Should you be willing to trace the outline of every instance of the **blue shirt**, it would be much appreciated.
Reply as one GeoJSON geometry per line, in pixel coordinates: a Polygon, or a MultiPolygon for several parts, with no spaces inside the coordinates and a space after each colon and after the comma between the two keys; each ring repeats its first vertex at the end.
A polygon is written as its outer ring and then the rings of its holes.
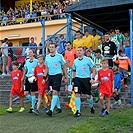
{"type": "Polygon", "coordinates": [[[62,74],[62,66],[66,63],[62,55],[57,53],[53,56],[50,55],[50,54],[46,56],[45,61],[45,63],[48,68],[48,74],[51,75],[62,74]]]}
{"type": "Polygon", "coordinates": [[[123,79],[123,75],[122,77],[121,73],[117,72],[119,73],[114,74],[114,88],[120,89],[120,88],[122,85],[121,80],[123,79]]]}
{"type": "Polygon", "coordinates": [[[60,54],[64,54],[64,53],[66,49],[65,44],[66,46],[66,41],[62,41],[60,38],[59,43],[59,52],[60,54]]]}
{"type": "Polygon", "coordinates": [[[37,46],[37,44],[35,43],[29,43],[28,47],[29,46],[37,46]]]}
{"type": "Polygon", "coordinates": [[[130,59],[130,46],[125,46],[124,48],[124,52],[129,59],[130,59]]]}
{"type": "Polygon", "coordinates": [[[73,70],[76,71],[76,77],[81,78],[90,78],[91,77],[90,68],[94,67],[94,64],[92,60],[90,59],[92,58],[85,57],[85,56],[81,59],[78,58],[74,60],[73,70]]]}
{"type": "Polygon", "coordinates": [[[30,59],[27,59],[24,66],[25,70],[27,70],[26,77],[30,77],[29,76],[34,74],[34,68],[38,65],[38,61],[39,60],[35,59],[31,62],[30,63],[30,59]]]}

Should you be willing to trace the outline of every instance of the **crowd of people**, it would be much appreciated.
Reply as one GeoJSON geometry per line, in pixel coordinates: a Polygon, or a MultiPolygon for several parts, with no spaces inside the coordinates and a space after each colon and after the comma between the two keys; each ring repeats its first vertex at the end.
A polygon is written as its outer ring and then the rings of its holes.
{"type": "Polygon", "coordinates": [[[43,18],[44,16],[45,20],[52,20],[56,19],[65,18],[65,13],[64,15],[65,9],[68,6],[73,4],[77,1],[75,0],[60,0],[56,1],[56,0],[52,2],[39,2],[39,0],[38,0],[32,3],[32,13],[30,10],[30,3],[24,3],[24,5],[21,5],[21,4],[17,7],[14,8],[14,9],[10,7],[10,8],[7,12],[3,10],[0,11],[0,23],[2,26],[7,25],[12,25],[18,23],[23,23],[38,22],[42,16],[43,18]]]}
{"type": "MultiPolygon", "coordinates": [[[[13,95],[17,94],[20,98],[21,104],[21,108],[18,112],[23,112],[24,110],[23,99],[24,95],[31,103],[31,108],[28,113],[32,113],[39,114],[40,106],[43,100],[44,107],[44,111],[48,116],[52,116],[55,107],[57,107],[56,114],[61,113],[62,112],[59,95],[62,80],[66,85],[65,87],[68,94],[68,101],[65,105],[69,107],[72,91],[76,92],[75,93],[75,103],[76,109],[75,116],[80,118],[81,114],[80,107],[81,109],[81,102],[80,97],[83,93],[86,97],[89,105],[90,111],[93,115],[95,112],[94,103],[93,99],[92,92],[93,91],[95,95],[95,102],[100,101],[102,108],[100,114],[103,115],[109,116],[110,110],[110,98],[114,97],[115,101],[114,104],[121,105],[121,100],[119,94],[119,90],[121,89],[122,85],[126,88],[128,88],[127,82],[127,78],[130,74],[130,43],[129,32],[121,33],[119,28],[117,28],[109,31],[102,36],[98,35],[96,29],[92,29],[92,34],[90,34],[86,28],[84,35],[82,37],[80,31],[76,31],[76,39],[72,42],[68,41],[68,43],[62,34],[59,38],[55,38],[55,42],[52,42],[46,47],[47,51],[46,57],[40,53],[36,60],[36,57],[36,45],[32,37],[29,46],[34,46],[34,48],[28,50],[28,57],[25,61],[23,73],[18,69],[19,65],[17,61],[13,61],[12,64],[13,71],[10,73],[12,78],[12,88],[10,94],[10,107],[5,111],[9,112],[13,112],[12,105],[12,99],[13,95]],[[47,91],[52,91],[52,99],[50,108],[47,111],[47,103],[44,99],[44,96],[47,91]],[[35,109],[35,105],[36,101],[35,92],[38,91],[38,100],[37,109],[35,109]],[[104,101],[104,100],[106,100],[106,106],[104,101]],[[24,88],[22,87],[24,83],[24,88]]],[[[5,63],[5,57],[7,61],[7,50],[5,53],[5,49],[1,48],[2,55],[2,61],[4,65],[4,70],[6,66],[5,63]]],[[[6,39],[4,45],[7,46],[6,39]]]]}

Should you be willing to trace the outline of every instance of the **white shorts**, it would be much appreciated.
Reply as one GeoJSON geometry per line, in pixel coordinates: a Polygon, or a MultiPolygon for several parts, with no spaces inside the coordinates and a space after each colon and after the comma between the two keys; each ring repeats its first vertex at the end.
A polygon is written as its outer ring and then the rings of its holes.
{"type": "Polygon", "coordinates": [[[65,85],[66,90],[71,92],[73,87],[72,85],[65,85]]]}

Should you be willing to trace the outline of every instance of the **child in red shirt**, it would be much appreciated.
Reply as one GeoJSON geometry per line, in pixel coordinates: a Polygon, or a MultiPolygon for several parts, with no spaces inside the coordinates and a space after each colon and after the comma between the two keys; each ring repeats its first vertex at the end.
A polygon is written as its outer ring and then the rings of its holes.
{"type": "Polygon", "coordinates": [[[101,104],[103,109],[102,110],[100,113],[102,115],[104,115],[109,116],[110,106],[110,96],[111,98],[113,91],[114,93],[114,77],[113,72],[112,70],[108,68],[108,59],[104,58],[103,60],[102,58],[102,70],[101,68],[98,72],[98,81],[95,81],[100,83],[99,88],[99,95],[101,104]],[[103,99],[105,94],[106,98],[106,106],[104,105],[104,101],[103,99]]]}
{"type": "Polygon", "coordinates": [[[44,57],[43,55],[39,55],[38,58],[39,65],[35,67],[34,71],[34,75],[35,75],[37,79],[38,91],[38,100],[37,109],[32,111],[36,114],[39,114],[39,109],[42,101],[44,105],[44,110],[42,111],[46,112],[47,110],[47,106],[45,101],[43,97],[44,97],[44,94],[47,87],[48,89],[48,84],[47,79],[48,81],[47,76],[47,68],[45,64],[44,66],[44,57]]]}
{"type": "Polygon", "coordinates": [[[11,74],[12,83],[12,87],[10,93],[10,101],[9,108],[5,110],[8,112],[12,112],[13,111],[12,106],[13,99],[13,95],[18,95],[20,99],[21,107],[21,109],[17,112],[22,112],[26,109],[24,109],[24,105],[23,98],[24,94],[22,80],[22,73],[19,69],[18,71],[19,65],[20,64],[16,61],[13,61],[12,63],[13,71],[9,74],[11,74]]]}

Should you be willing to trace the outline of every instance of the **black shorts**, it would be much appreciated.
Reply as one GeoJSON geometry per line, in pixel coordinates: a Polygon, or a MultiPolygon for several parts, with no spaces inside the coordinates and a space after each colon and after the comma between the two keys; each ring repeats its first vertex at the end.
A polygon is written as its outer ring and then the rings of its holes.
{"type": "Polygon", "coordinates": [[[108,63],[110,69],[111,68],[113,67],[113,63],[112,59],[108,59],[108,63]]]}
{"type": "Polygon", "coordinates": [[[29,83],[28,78],[28,77],[26,77],[25,82],[25,86],[24,91],[34,92],[38,91],[37,82],[31,83],[29,83]]]}
{"type": "Polygon", "coordinates": [[[56,75],[49,75],[48,79],[49,87],[51,86],[53,90],[55,90],[59,92],[60,90],[62,77],[62,74],[58,74],[56,75]]]}
{"type": "Polygon", "coordinates": [[[86,94],[91,95],[91,85],[90,80],[92,79],[88,78],[80,78],[76,77],[74,81],[74,91],[76,86],[77,88],[77,92],[74,93],[82,94],[86,94]]]}

